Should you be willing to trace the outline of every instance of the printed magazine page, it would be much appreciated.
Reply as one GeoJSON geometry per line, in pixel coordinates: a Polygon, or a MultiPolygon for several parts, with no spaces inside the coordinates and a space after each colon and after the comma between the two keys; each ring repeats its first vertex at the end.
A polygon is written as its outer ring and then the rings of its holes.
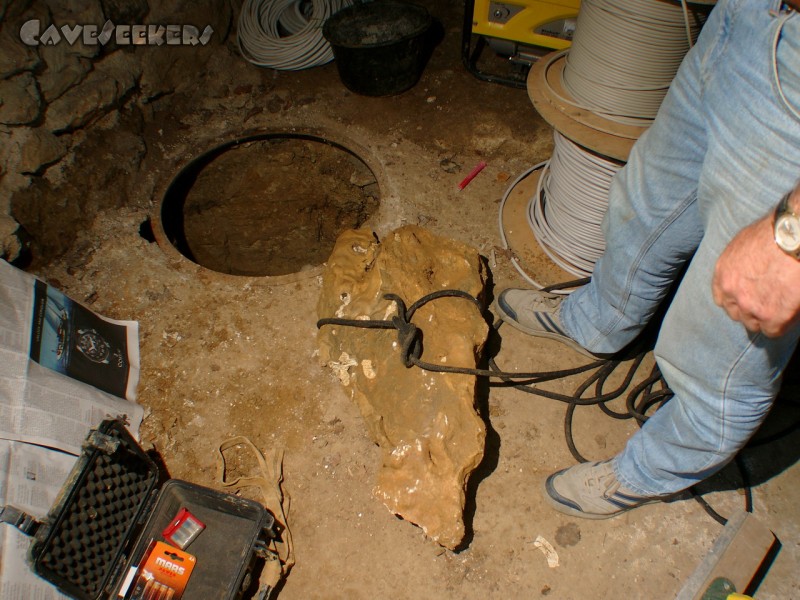
{"type": "Polygon", "coordinates": [[[0,438],[48,446],[77,455],[88,431],[107,417],[121,418],[136,438],[144,411],[134,400],[139,377],[138,323],[131,321],[117,321],[100,316],[30,275],[0,259],[0,438]]]}

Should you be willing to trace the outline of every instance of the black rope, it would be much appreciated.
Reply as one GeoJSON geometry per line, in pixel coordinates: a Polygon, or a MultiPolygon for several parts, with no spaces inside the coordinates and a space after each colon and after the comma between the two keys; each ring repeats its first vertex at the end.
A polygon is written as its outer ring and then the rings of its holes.
{"type": "Polygon", "coordinates": [[[716,521],[724,527],[727,523],[727,519],[715,511],[699,493],[693,486],[688,491],[693,499],[698,502],[708,515],[712,517],[716,521]]]}
{"type": "MultiPolygon", "coordinates": [[[[476,298],[462,290],[442,290],[425,295],[407,308],[403,299],[395,294],[385,294],[384,299],[394,302],[398,313],[390,319],[378,320],[349,319],[332,317],[319,319],[316,327],[335,326],[375,329],[396,330],[402,362],[407,368],[418,367],[431,372],[460,374],[501,380],[494,386],[509,386],[526,393],[558,401],[567,404],[564,422],[566,443],[573,457],[579,462],[588,462],[578,449],[573,436],[573,421],[575,410],[580,406],[597,406],[609,417],[620,420],[635,419],[640,427],[648,418],[648,413],[666,403],[673,395],[656,364],[645,379],[631,388],[625,399],[625,411],[621,412],[608,407],[608,403],[622,396],[631,385],[650,347],[646,340],[640,340],[622,354],[596,360],[575,368],[538,372],[511,372],[500,369],[493,357],[488,360],[488,369],[442,365],[422,360],[422,332],[411,320],[416,311],[431,301],[447,297],[461,298],[474,304],[485,319],[483,304],[476,298]],[[563,394],[537,387],[541,383],[565,378],[593,371],[571,394],[563,394]],[[627,363],[627,370],[619,386],[610,391],[604,391],[609,378],[627,363]],[[586,392],[594,385],[593,394],[587,397],[586,392]]],[[[727,521],[710,506],[692,486],[688,491],[714,520],[724,525],[727,521]]],[[[588,278],[542,288],[542,291],[578,287],[588,282],[588,278]]],[[[750,487],[740,464],[748,512],[752,512],[752,497],[750,487]]],[[[497,334],[502,322],[492,324],[492,332],[497,334]]]]}

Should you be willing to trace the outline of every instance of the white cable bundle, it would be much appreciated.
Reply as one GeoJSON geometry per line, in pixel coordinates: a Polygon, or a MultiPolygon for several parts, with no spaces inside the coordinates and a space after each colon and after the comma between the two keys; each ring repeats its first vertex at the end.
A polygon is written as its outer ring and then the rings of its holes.
{"type": "Polygon", "coordinates": [[[691,18],[684,0],[680,4],[662,0],[582,0],[574,38],[568,52],[562,78],[564,87],[577,101],[580,106],[616,122],[635,125],[648,125],[655,116],[684,56],[699,34],[704,18],[695,12],[691,18]]]}
{"type": "Polygon", "coordinates": [[[608,206],[608,194],[612,179],[623,164],[590,152],[555,131],[554,136],[555,145],[553,154],[539,180],[539,189],[528,205],[528,221],[536,238],[547,255],[564,270],[579,277],[590,276],[595,263],[606,247],[601,225],[608,206]]]}
{"type": "Polygon", "coordinates": [[[352,4],[352,0],[311,0],[312,8],[310,15],[306,15],[301,6],[303,0],[245,0],[239,17],[237,42],[242,55],[250,62],[256,65],[281,70],[299,70],[322,65],[333,60],[333,53],[329,43],[323,38],[322,27],[327,19],[341,9],[352,4]],[[290,35],[281,36],[279,29],[279,22],[290,35]]]}
{"type": "Polygon", "coordinates": [[[279,19],[279,25],[285,29],[291,35],[298,34],[306,25],[310,16],[309,10],[313,6],[309,3],[304,3],[300,1],[296,1],[284,10],[279,19]]]}

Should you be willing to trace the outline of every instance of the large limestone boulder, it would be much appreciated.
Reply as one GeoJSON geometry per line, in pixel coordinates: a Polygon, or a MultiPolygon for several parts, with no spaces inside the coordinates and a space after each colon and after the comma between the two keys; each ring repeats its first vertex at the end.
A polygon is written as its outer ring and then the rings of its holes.
{"type": "MultiPolygon", "coordinates": [[[[429,537],[448,549],[458,547],[465,534],[463,515],[466,482],[483,457],[486,428],[475,407],[475,378],[467,375],[431,372],[403,365],[396,331],[328,325],[321,328],[318,335],[321,362],[333,370],[360,408],[370,435],[382,450],[383,464],[373,492],[392,512],[420,526],[429,537]]],[[[389,292],[400,296],[409,306],[421,297],[437,290],[457,289],[482,298],[486,272],[477,251],[457,242],[439,237],[413,225],[396,230],[379,242],[369,230],[347,231],[340,236],[325,269],[318,309],[319,316],[352,319],[389,319],[397,313],[395,304],[382,297],[389,292]]],[[[441,298],[424,305],[414,315],[412,321],[424,331],[422,360],[449,366],[475,366],[489,329],[476,305],[462,298],[441,298]]]]}

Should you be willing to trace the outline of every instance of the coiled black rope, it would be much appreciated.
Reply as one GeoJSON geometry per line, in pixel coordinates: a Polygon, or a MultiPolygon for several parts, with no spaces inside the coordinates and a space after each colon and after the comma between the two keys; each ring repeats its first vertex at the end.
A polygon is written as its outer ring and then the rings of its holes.
{"type": "MultiPolygon", "coordinates": [[[[566,403],[568,408],[565,423],[568,446],[575,459],[580,462],[586,462],[586,458],[577,450],[572,433],[572,418],[576,407],[598,405],[606,414],[616,419],[634,418],[642,424],[647,418],[646,412],[654,406],[668,400],[671,395],[656,366],[646,379],[631,390],[626,399],[626,412],[616,412],[606,404],[620,397],[630,386],[645,356],[647,348],[636,347],[631,354],[618,358],[600,358],[578,367],[553,371],[521,372],[511,372],[500,369],[493,358],[488,361],[488,369],[443,365],[422,360],[422,332],[411,320],[415,312],[424,305],[439,298],[450,297],[462,298],[474,304],[483,315],[483,306],[477,298],[460,290],[440,290],[424,296],[407,308],[403,299],[395,294],[385,294],[384,298],[395,303],[398,313],[390,319],[378,320],[349,319],[332,317],[320,319],[317,323],[318,328],[328,325],[334,325],[359,328],[392,329],[397,331],[401,360],[406,367],[415,366],[431,372],[459,374],[502,380],[500,385],[509,385],[521,391],[566,403]],[[595,371],[570,394],[562,394],[538,387],[542,383],[561,379],[591,371],[595,371]],[[610,376],[626,363],[630,363],[622,382],[613,390],[605,392],[605,386],[610,376]],[[594,385],[594,393],[586,397],[586,392],[594,385]],[[656,384],[662,384],[658,390],[653,389],[656,384]]],[[[494,333],[499,330],[502,320],[491,326],[494,333]]]]}
{"type": "MultiPolygon", "coordinates": [[[[339,326],[359,328],[397,330],[401,359],[406,367],[418,367],[431,372],[460,374],[501,380],[494,386],[509,386],[523,392],[562,402],[567,405],[564,423],[565,438],[572,456],[579,462],[588,462],[576,446],[573,433],[573,420],[576,407],[597,405],[607,416],[620,420],[634,418],[640,426],[648,419],[648,414],[664,405],[673,395],[657,366],[653,366],[649,375],[630,389],[625,399],[625,411],[616,411],[609,407],[608,403],[622,396],[631,385],[652,344],[646,339],[639,340],[621,354],[606,358],[601,358],[579,367],[554,371],[526,372],[511,372],[500,369],[493,357],[488,360],[488,369],[451,366],[428,362],[421,359],[423,351],[422,330],[411,321],[416,311],[429,302],[446,297],[462,298],[474,304],[489,324],[482,302],[470,294],[460,290],[441,290],[423,296],[408,307],[400,296],[390,293],[383,296],[387,300],[394,302],[398,313],[390,319],[376,320],[351,319],[332,317],[319,319],[316,327],[339,326]],[[537,387],[541,383],[562,379],[590,371],[594,371],[570,394],[563,394],[537,387]],[[611,391],[604,391],[610,376],[627,363],[628,368],[621,383],[611,391]],[[584,395],[594,386],[593,395],[584,395]]],[[[713,519],[724,525],[728,521],[717,512],[691,487],[689,492],[713,519]]],[[[588,282],[588,278],[542,288],[545,293],[554,289],[573,288],[588,282]]],[[[743,470],[739,464],[744,484],[747,511],[752,513],[752,495],[743,470]]],[[[492,327],[492,333],[497,334],[503,322],[498,320],[492,327]]]]}

